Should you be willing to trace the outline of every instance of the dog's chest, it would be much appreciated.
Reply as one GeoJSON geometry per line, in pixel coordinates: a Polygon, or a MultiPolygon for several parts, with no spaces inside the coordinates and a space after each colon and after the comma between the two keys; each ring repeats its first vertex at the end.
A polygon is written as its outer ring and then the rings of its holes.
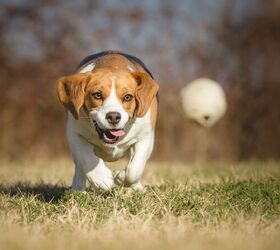
{"type": "Polygon", "coordinates": [[[115,146],[113,147],[107,147],[105,148],[99,147],[95,145],[94,147],[93,145],[93,150],[96,156],[100,157],[101,158],[105,161],[112,162],[110,161],[115,161],[123,157],[124,157],[127,152],[127,148],[115,146]]]}

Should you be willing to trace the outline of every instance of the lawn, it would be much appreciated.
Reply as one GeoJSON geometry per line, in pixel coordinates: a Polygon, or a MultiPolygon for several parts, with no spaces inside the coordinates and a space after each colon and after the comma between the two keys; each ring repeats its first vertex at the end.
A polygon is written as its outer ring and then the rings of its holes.
{"type": "MultiPolygon", "coordinates": [[[[152,162],[147,165],[143,182],[146,186],[146,191],[142,193],[135,192],[131,193],[122,188],[117,188],[109,193],[102,193],[89,189],[87,193],[74,193],[69,190],[73,169],[70,159],[48,160],[41,159],[21,162],[15,162],[1,161],[0,166],[0,249],[117,249],[259,249],[280,249],[280,162],[252,162],[236,164],[210,164],[196,165],[180,163],[164,163],[152,162]]],[[[116,168],[118,164],[114,164],[111,168],[116,168]]],[[[125,165],[121,161],[119,165],[125,165]]]]}

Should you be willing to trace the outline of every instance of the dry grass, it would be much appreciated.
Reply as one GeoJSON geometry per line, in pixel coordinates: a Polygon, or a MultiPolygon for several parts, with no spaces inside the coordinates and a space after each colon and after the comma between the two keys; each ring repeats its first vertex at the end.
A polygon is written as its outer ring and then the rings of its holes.
{"type": "Polygon", "coordinates": [[[145,193],[126,193],[124,189],[119,188],[109,193],[103,194],[90,190],[87,194],[70,192],[67,188],[70,184],[72,174],[71,161],[66,159],[56,160],[45,160],[41,160],[13,163],[2,161],[0,167],[0,249],[114,249],[248,249],[276,249],[280,247],[279,239],[280,235],[280,167],[278,162],[268,162],[264,163],[254,162],[235,165],[209,164],[202,166],[194,166],[186,164],[151,163],[147,167],[143,183],[149,184],[145,193]]]}

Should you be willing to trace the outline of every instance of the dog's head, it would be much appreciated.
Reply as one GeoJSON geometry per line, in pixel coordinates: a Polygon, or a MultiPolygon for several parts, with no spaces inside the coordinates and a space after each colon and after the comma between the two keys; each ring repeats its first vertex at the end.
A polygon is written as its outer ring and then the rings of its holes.
{"type": "Polygon", "coordinates": [[[95,71],[86,73],[80,73],[60,78],[58,81],[57,90],[58,96],[61,102],[72,114],[75,119],[79,119],[79,110],[83,107],[90,121],[94,126],[100,138],[104,143],[113,144],[117,142],[119,138],[125,135],[125,128],[129,120],[134,117],[143,117],[149,109],[150,105],[158,90],[158,85],[147,73],[141,72],[129,72],[120,70],[96,69],[95,71]]]}

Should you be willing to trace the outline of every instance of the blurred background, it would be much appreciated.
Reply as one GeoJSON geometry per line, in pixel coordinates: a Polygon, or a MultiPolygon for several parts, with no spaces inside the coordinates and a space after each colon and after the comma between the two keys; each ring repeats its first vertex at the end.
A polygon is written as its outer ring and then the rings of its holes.
{"type": "Polygon", "coordinates": [[[79,0],[0,0],[0,92],[0,155],[9,159],[19,159],[25,157],[59,157],[68,153],[65,135],[66,116],[63,107],[59,102],[55,91],[56,81],[60,76],[73,73],[77,65],[85,56],[102,50],[115,49],[134,55],[142,59],[160,84],[160,106],[156,134],[156,144],[153,156],[155,160],[195,161],[199,159],[217,161],[263,160],[280,158],[280,0],[170,0],[166,1],[132,0],[115,1],[111,0],[79,0]],[[228,111],[221,121],[211,129],[203,129],[185,119],[181,106],[179,93],[181,88],[198,77],[208,77],[221,83],[226,92],[228,103],[228,111]]]}

